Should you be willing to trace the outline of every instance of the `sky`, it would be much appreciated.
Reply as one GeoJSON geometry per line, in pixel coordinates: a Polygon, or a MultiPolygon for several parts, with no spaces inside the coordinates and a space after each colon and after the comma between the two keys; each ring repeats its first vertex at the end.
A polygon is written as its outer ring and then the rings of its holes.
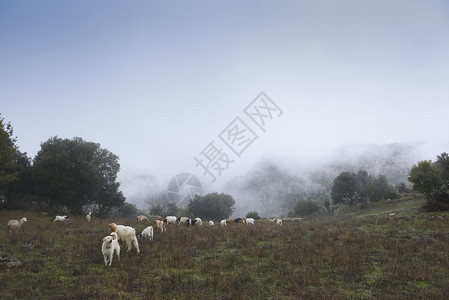
{"type": "Polygon", "coordinates": [[[78,137],[97,143],[120,157],[121,170],[118,179],[128,201],[140,204],[148,194],[165,187],[175,175],[186,172],[196,175],[207,192],[217,190],[230,178],[243,175],[262,159],[278,159],[291,164],[317,162],[337,148],[351,144],[423,143],[427,147],[422,159],[434,159],[437,154],[449,150],[448,121],[449,101],[449,3],[445,1],[384,1],[380,0],[342,1],[321,0],[307,1],[81,1],[7,1],[0,1],[0,114],[13,127],[19,149],[33,159],[40,148],[40,144],[52,137],[69,138],[78,137]],[[205,164],[213,155],[221,173],[210,164],[207,170],[216,175],[215,181],[195,159],[205,164]],[[257,125],[257,119],[265,121],[262,128],[257,125]]]}

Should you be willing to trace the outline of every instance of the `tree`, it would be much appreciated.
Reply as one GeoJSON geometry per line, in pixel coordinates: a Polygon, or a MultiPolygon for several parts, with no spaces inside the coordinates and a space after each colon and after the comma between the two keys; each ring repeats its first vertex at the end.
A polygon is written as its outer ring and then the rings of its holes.
{"type": "Polygon", "coordinates": [[[300,217],[309,216],[313,214],[318,212],[320,210],[320,206],[315,202],[311,200],[299,200],[296,204],[294,210],[294,216],[300,217]]]}
{"type": "Polygon", "coordinates": [[[75,138],[71,140],[54,137],[41,144],[41,149],[34,159],[33,168],[33,176],[36,187],[36,192],[43,197],[50,208],[57,206],[69,208],[74,213],[81,214],[83,205],[94,203],[98,205],[100,214],[105,214],[110,208],[124,204],[125,198],[119,188],[119,184],[116,180],[120,167],[117,156],[105,149],[101,148],[99,144],[85,141],[80,138],[75,138]]]}
{"type": "Polygon", "coordinates": [[[187,206],[189,213],[194,216],[198,216],[207,220],[221,220],[230,217],[234,209],[235,201],[231,195],[225,194],[212,193],[202,196],[196,196],[190,200],[187,206]]]}
{"type": "Polygon", "coordinates": [[[157,193],[153,194],[145,201],[149,206],[149,210],[151,215],[156,215],[165,216],[176,215],[178,208],[176,204],[172,201],[171,201],[166,192],[162,192],[164,193],[157,193]]]}
{"type": "Polygon", "coordinates": [[[439,170],[442,183],[447,191],[448,187],[449,189],[449,154],[448,154],[444,152],[442,154],[437,156],[437,159],[435,163],[436,168],[439,170]]]}
{"type": "Polygon", "coordinates": [[[13,135],[13,126],[9,123],[4,124],[4,119],[0,116],[0,196],[6,197],[5,193],[8,185],[18,179],[18,172],[15,167],[16,167],[15,155],[18,150],[16,144],[16,139],[13,135]]]}
{"type": "Polygon", "coordinates": [[[251,211],[247,213],[246,218],[252,218],[256,220],[259,220],[260,218],[260,217],[257,211],[251,211]]]}
{"type": "Polygon", "coordinates": [[[385,198],[385,197],[391,193],[391,190],[386,177],[385,175],[379,175],[378,177],[373,180],[373,185],[372,200],[374,201],[378,201],[385,198]]]}
{"type": "Polygon", "coordinates": [[[355,176],[356,182],[356,188],[358,196],[362,198],[364,202],[365,201],[369,201],[373,193],[373,186],[374,178],[365,170],[359,170],[355,176]]]}
{"type": "Polygon", "coordinates": [[[331,191],[331,196],[334,204],[345,203],[352,205],[361,201],[362,206],[367,203],[387,198],[393,198],[397,197],[394,187],[389,185],[385,175],[379,175],[378,177],[374,177],[364,170],[359,170],[357,173],[349,172],[348,171],[340,173],[335,179],[331,191]]]}
{"type": "Polygon", "coordinates": [[[424,206],[425,209],[430,210],[439,210],[443,209],[445,210],[449,209],[449,195],[448,191],[449,179],[449,155],[444,152],[442,154],[437,156],[437,160],[434,164],[431,160],[420,161],[418,164],[413,166],[410,171],[408,180],[413,184],[413,189],[418,192],[426,194],[427,202],[424,206]]]}
{"type": "Polygon", "coordinates": [[[403,182],[401,182],[395,186],[396,190],[401,194],[408,194],[410,191],[409,187],[403,182]]]}
{"type": "Polygon", "coordinates": [[[23,153],[18,150],[14,154],[14,172],[17,173],[17,179],[13,181],[6,185],[5,189],[7,197],[6,198],[6,206],[10,208],[18,209],[29,208],[32,203],[32,200],[34,196],[33,184],[31,174],[31,160],[26,153],[23,153]]]}
{"type": "Polygon", "coordinates": [[[438,168],[429,160],[425,160],[419,162],[411,168],[408,179],[413,185],[413,189],[418,192],[426,195],[428,202],[433,202],[433,198],[432,194],[440,188],[442,184],[438,168]]]}
{"type": "Polygon", "coordinates": [[[346,203],[352,206],[356,201],[356,197],[357,185],[356,174],[348,171],[344,171],[339,174],[335,179],[332,186],[331,193],[331,197],[334,203],[335,204],[346,203]]]}
{"type": "Polygon", "coordinates": [[[125,218],[135,218],[138,213],[137,214],[138,211],[135,205],[136,204],[133,204],[125,202],[122,206],[114,208],[113,211],[112,216],[116,217],[125,218]]]}

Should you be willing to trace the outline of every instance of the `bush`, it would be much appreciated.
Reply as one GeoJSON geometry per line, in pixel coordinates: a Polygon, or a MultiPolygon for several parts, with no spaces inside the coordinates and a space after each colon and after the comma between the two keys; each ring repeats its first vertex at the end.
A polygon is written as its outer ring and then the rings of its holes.
{"type": "Polygon", "coordinates": [[[254,218],[255,220],[259,220],[260,218],[260,217],[257,211],[251,211],[247,213],[246,218],[254,218]]]}
{"type": "Polygon", "coordinates": [[[294,216],[300,217],[309,216],[313,214],[318,212],[320,210],[320,206],[315,202],[311,200],[299,200],[296,204],[293,212],[294,216]]]}
{"type": "Polygon", "coordinates": [[[115,217],[130,218],[135,218],[137,214],[137,209],[135,205],[130,203],[126,203],[126,201],[123,205],[117,208],[112,209],[111,211],[111,215],[115,217]]]}
{"type": "Polygon", "coordinates": [[[191,199],[187,207],[190,215],[195,216],[199,216],[206,220],[220,220],[228,218],[234,210],[235,201],[231,195],[225,194],[212,193],[202,196],[195,196],[194,199],[191,199]]]}

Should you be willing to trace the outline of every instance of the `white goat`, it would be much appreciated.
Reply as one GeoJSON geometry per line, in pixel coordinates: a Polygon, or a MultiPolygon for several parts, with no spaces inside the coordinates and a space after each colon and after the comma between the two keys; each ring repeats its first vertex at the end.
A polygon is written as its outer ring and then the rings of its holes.
{"type": "Polygon", "coordinates": [[[271,222],[273,222],[278,225],[281,226],[283,225],[282,219],[275,218],[271,220],[273,221],[271,222]]]}
{"type": "Polygon", "coordinates": [[[86,216],[87,223],[88,222],[92,221],[91,220],[91,211],[89,211],[89,212],[86,216]]]}
{"type": "Polygon", "coordinates": [[[209,222],[209,226],[214,226],[214,222],[210,220],[209,222]]]}
{"type": "Polygon", "coordinates": [[[139,236],[139,237],[150,238],[148,239],[153,240],[154,232],[154,231],[152,226],[149,226],[145,228],[139,236]]]}
{"type": "Polygon", "coordinates": [[[64,221],[69,220],[69,217],[65,215],[63,216],[56,216],[54,220],[52,221],[55,222],[66,222],[64,221]]]}
{"type": "Polygon", "coordinates": [[[222,227],[223,226],[226,226],[227,224],[226,220],[227,221],[228,220],[224,219],[223,220],[222,219],[220,223],[222,227]]]}
{"type": "Polygon", "coordinates": [[[248,224],[254,225],[255,220],[253,219],[255,218],[246,218],[246,224],[247,224],[250,225],[248,224]]]}
{"type": "Polygon", "coordinates": [[[177,224],[177,217],[175,216],[166,216],[164,220],[164,223],[169,224],[177,224]]]}
{"type": "Polygon", "coordinates": [[[135,231],[135,229],[129,226],[120,225],[114,224],[116,223],[112,223],[108,225],[111,231],[112,232],[116,232],[118,236],[119,240],[120,240],[124,241],[127,245],[127,252],[131,252],[131,245],[133,245],[136,249],[138,254],[139,253],[140,253],[139,247],[135,231]]]}
{"type": "Polygon", "coordinates": [[[23,223],[27,222],[27,219],[25,217],[20,220],[21,221],[17,220],[9,220],[7,224],[7,227],[10,233],[12,233],[14,231],[17,235],[18,233],[18,232],[23,223]]]}

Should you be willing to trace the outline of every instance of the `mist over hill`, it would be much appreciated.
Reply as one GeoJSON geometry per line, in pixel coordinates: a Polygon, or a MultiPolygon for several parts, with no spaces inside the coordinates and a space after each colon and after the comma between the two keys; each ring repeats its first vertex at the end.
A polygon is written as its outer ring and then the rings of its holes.
{"type": "Polygon", "coordinates": [[[322,205],[326,199],[330,200],[330,192],[334,178],[343,171],[353,171],[364,170],[374,176],[383,175],[387,177],[389,184],[395,185],[401,182],[407,183],[408,173],[412,165],[422,158],[419,145],[394,143],[382,145],[371,144],[365,145],[349,145],[340,148],[319,163],[310,164],[306,167],[300,167],[288,166],[284,163],[277,162],[273,160],[263,160],[245,175],[231,179],[223,187],[223,192],[231,194],[236,202],[234,216],[244,216],[249,211],[258,211],[261,216],[267,217],[284,216],[293,208],[295,203],[289,200],[289,195],[298,195],[302,198],[316,201],[322,205]]]}

